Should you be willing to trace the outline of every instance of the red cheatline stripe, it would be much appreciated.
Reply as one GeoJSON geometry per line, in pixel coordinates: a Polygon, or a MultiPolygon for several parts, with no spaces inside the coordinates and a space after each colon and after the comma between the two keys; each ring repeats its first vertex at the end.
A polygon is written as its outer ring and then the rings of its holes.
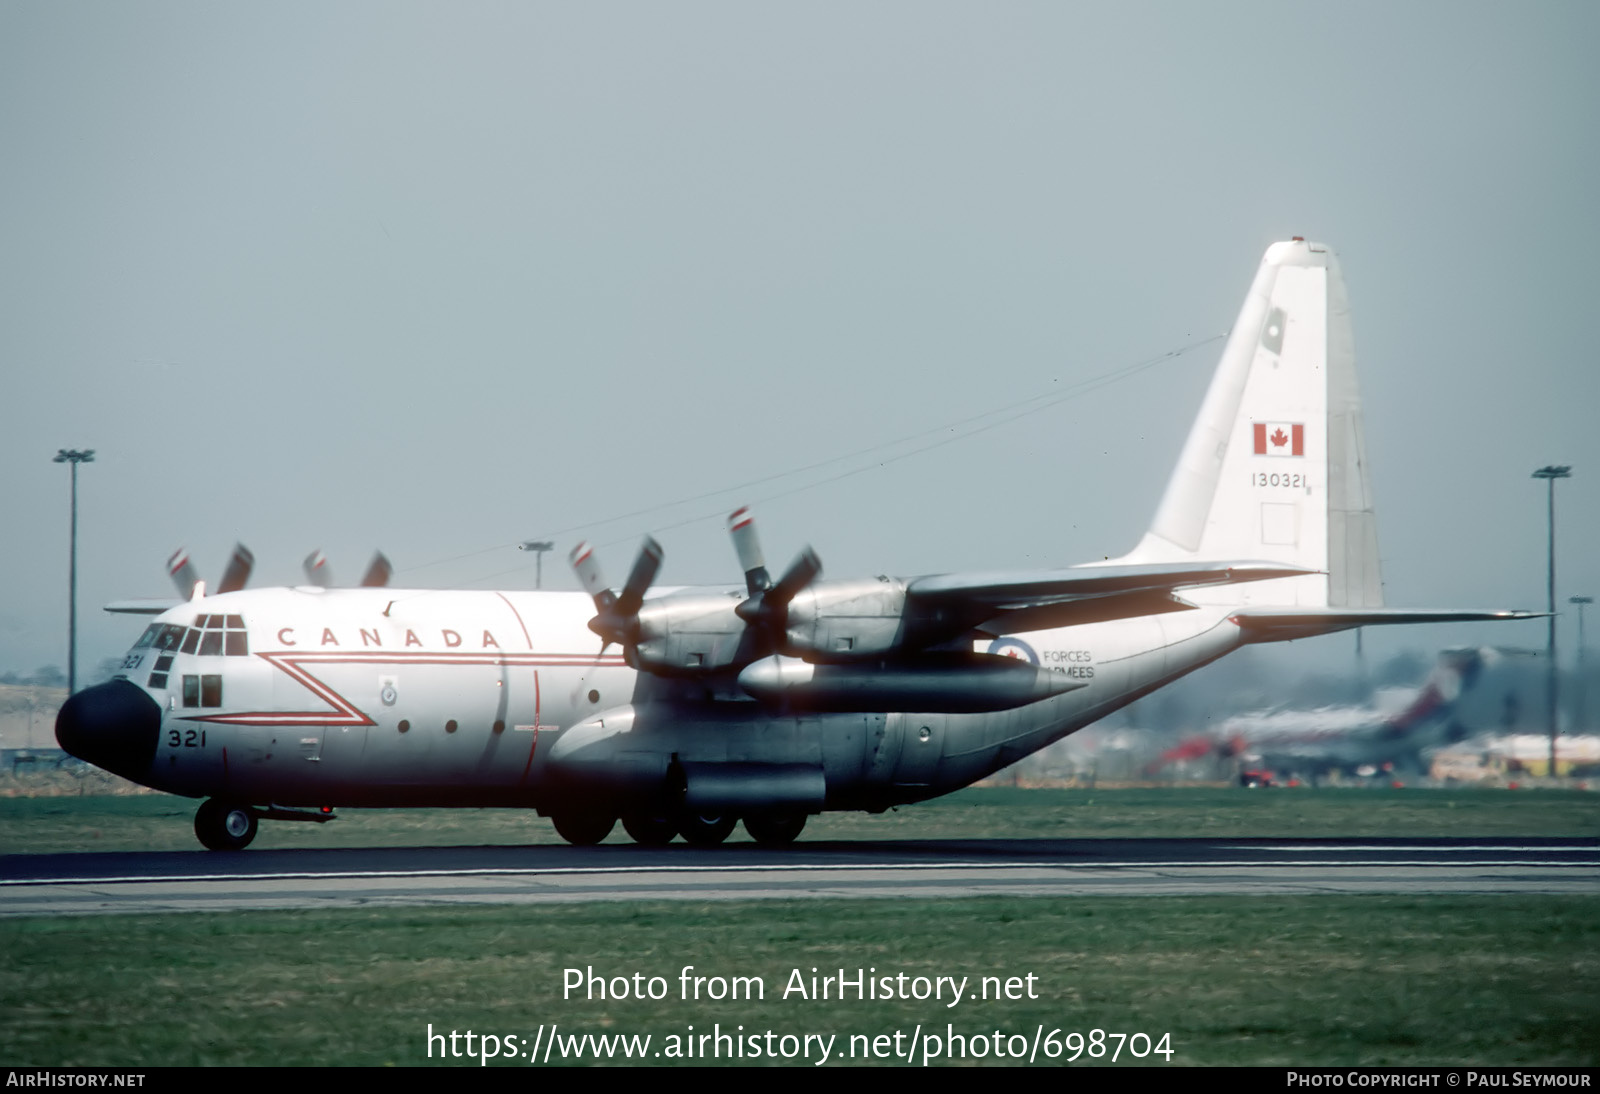
{"type": "MultiPolygon", "coordinates": [[[[263,711],[194,716],[191,720],[222,724],[279,725],[373,726],[377,724],[335,690],[306,670],[301,663],[335,664],[394,663],[449,665],[510,665],[526,667],[563,667],[625,664],[624,657],[616,655],[595,659],[586,655],[450,654],[427,654],[409,655],[399,652],[368,651],[364,653],[333,651],[307,651],[303,653],[281,651],[257,654],[305,687],[332,709],[327,711],[263,711]]],[[[535,679],[537,704],[538,675],[535,679]]]]}
{"type": "MultiPolygon", "coordinates": [[[[582,653],[502,653],[488,652],[451,654],[446,652],[409,652],[401,650],[327,651],[309,650],[304,652],[282,651],[257,654],[273,664],[280,662],[331,664],[351,664],[392,663],[442,665],[507,665],[529,667],[591,666],[597,662],[594,655],[582,653]]],[[[599,663],[605,665],[620,665],[626,662],[622,654],[610,654],[600,658],[599,663]]]]}

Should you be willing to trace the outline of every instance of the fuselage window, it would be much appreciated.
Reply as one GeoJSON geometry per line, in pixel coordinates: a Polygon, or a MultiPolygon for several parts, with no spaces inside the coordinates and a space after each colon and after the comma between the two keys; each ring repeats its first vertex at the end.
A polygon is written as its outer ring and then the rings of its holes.
{"type": "Polygon", "coordinates": [[[183,706],[187,708],[200,707],[220,707],[222,703],[222,678],[220,674],[208,674],[204,675],[184,675],[182,679],[183,706]]]}
{"type": "Polygon", "coordinates": [[[148,648],[155,640],[158,635],[162,630],[162,625],[156,624],[151,624],[144,632],[134,647],[135,650],[148,648]]]}

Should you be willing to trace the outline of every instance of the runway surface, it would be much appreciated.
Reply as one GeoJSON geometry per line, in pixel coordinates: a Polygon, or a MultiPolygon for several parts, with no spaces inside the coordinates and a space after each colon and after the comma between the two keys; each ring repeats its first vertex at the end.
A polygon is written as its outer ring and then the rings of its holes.
{"type": "Polygon", "coordinates": [[[677,899],[706,900],[829,897],[898,897],[1391,893],[1549,893],[1600,895],[1600,839],[1331,840],[1223,839],[1125,839],[1121,840],[962,840],[799,843],[783,850],[738,843],[717,848],[606,846],[470,847],[276,851],[52,854],[0,856],[0,916],[287,908],[677,899]]]}

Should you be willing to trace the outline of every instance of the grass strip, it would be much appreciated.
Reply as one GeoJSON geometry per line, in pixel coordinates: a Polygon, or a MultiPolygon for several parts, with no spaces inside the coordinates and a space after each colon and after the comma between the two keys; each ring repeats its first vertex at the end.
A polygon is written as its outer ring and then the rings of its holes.
{"type": "Polygon", "coordinates": [[[988,1038],[983,1064],[993,1064],[992,1033],[1034,1035],[1035,1030],[1170,1033],[1174,1064],[1595,1064],[1600,1053],[1600,897],[1252,897],[789,901],[390,909],[0,920],[0,1058],[19,1065],[463,1064],[475,1061],[427,1056],[426,1028],[534,1041],[539,1026],[558,1022],[563,1034],[650,1034],[652,1053],[690,1032],[835,1034],[834,1063],[857,1035],[955,1031],[988,1038]],[[1035,999],[929,1000],[782,997],[796,969],[808,987],[812,971],[967,978],[1034,976],[1035,999]],[[669,990],[664,1000],[563,998],[564,969],[591,967],[600,977],[660,976],[669,990]],[[681,998],[683,966],[704,977],[760,977],[764,998],[729,1000],[681,998]]]}
{"type": "MultiPolygon", "coordinates": [[[[1283,790],[1185,788],[1061,790],[975,787],[935,800],[874,816],[857,813],[827,813],[810,820],[802,840],[1169,837],[1371,838],[1376,837],[1523,836],[1600,837],[1600,793],[1572,790],[1331,788],[1283,790]]],[[[199,849],[191,827],[197,800],[161,795],[0,798],[0,853],[199,849]]],[[[339,820],[325,825],[263,821],[254,848],[543,844],[561,842],[549,823],[525,809],[415,809],[411,810],[341,810],[339,820]]],[[[609,841],[627,842],[619,825],[609,841]]],[[[732,838],[747,839],[741,826],[732,838]]]]}

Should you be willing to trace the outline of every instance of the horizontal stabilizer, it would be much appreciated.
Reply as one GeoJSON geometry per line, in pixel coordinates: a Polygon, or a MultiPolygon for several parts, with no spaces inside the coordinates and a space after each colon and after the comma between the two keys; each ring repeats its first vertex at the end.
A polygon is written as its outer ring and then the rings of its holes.
{"type": "Polygon", "coordinates": [[[1516,620],[1546,618],[1546,613],[1510,610],[1477,610],[1380,608],[1352,609],[1263,608],[1236,611],[1230,618],[1244,631],[1248,641],[1275,641],[1326,634],[1357,627],[1394,624],[1451,623],[1516,620]]]}
{"type": "Polygon", "coordinates": [[[130,599],[113,602],[105,605],[103,610],[111,613],[145,615],[158,615],[180,605],[186,601],[171,599],[130,599]]]}

